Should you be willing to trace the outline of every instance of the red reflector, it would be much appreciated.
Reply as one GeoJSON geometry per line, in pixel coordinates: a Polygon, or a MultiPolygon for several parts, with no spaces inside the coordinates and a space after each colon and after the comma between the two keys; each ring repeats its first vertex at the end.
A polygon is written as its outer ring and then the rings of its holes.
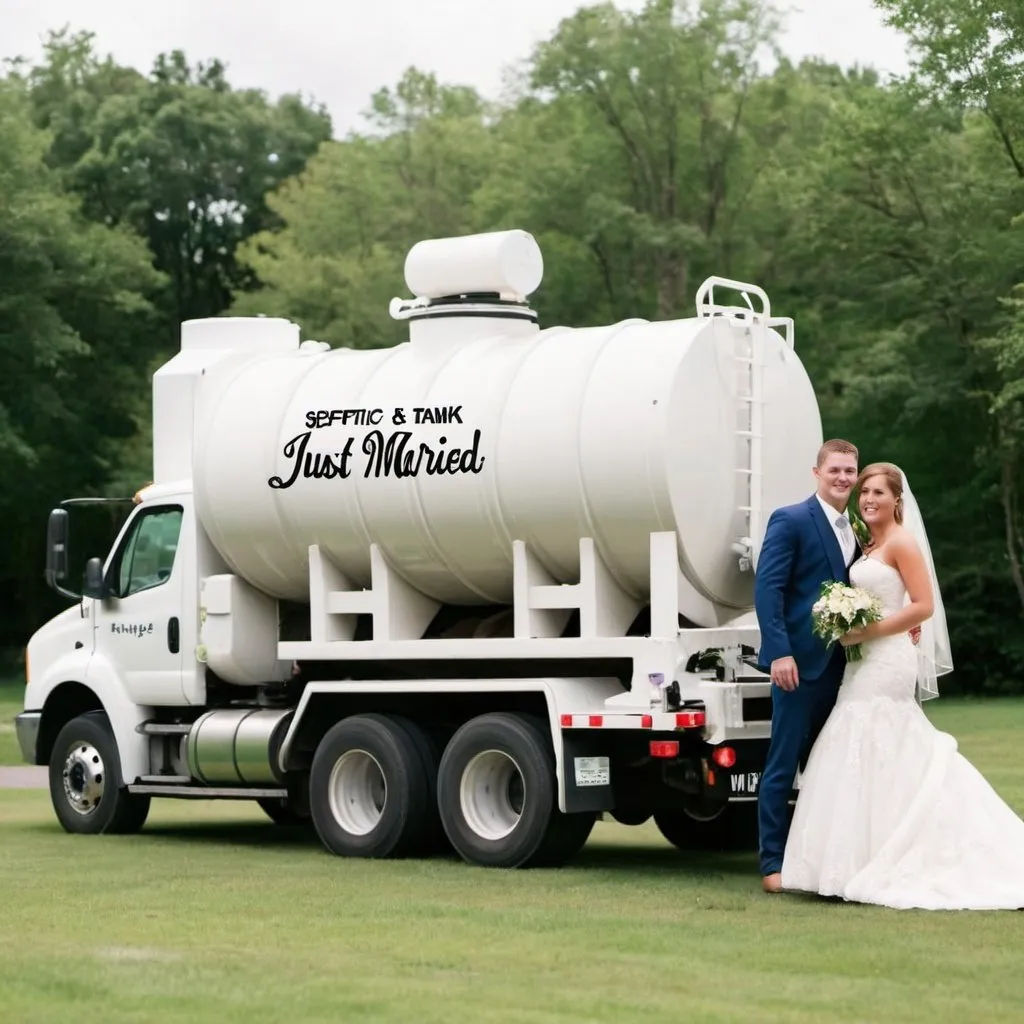
{"type": "Polygon", "coordinates": [[[650,753],[651,757],[666,758],[676,757],[679,752],[679,741],[650,741],[650,753]]]}
{"type": "Polygon", "coordinates": [[[653,719],[651,715],[643,715],[641,718],[641,728],[652,728],[653,724],[653,719]]]}
{"type": "Polygon", "coordinates": [[[715,774],[712,769],[708,769],[706,775],[707,786],[715,786],[715,774]]]}
{"type": "Polygon", "coordinates": [[[562,714],[560,720],[562,728],[572,728],[572,714],[562,714]]]}
{"type": "Polygon", "coordinates": [[[592,727],[601,727],[603,724],[603,716],[599,715],[590,715],[589,718],[589,725],[592,727]]]}
{"type": "Polygon", "coordinates": [[[688,711],[676,714],[676,727],[685,729],[690,728],[698,728],[704,726],[706,719],[704,711],[688,711]]]}
{"type": "Polygon", "coordinates": [[[724,768],[731,768],[736,762],[736,753],[734,749],[730,747],[725,746],[717,747],[712,753],[712,759],[715,763],[724,768]]]}

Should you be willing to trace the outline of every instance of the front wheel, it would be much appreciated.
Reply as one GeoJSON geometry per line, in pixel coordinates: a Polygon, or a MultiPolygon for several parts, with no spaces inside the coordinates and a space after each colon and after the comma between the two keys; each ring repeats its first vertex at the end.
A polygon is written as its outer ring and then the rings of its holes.
{"type": "Polygon", "coordinates": [[[105,712],[91,712],[71,720],[59,732],[51,754],[48,771],[51,800],[58,820],[66,831],[73,834],[126,834],[139,832],[149,814],[150,796],[132,794],[118,784],[119,753],[109,720],[105,712]]]}

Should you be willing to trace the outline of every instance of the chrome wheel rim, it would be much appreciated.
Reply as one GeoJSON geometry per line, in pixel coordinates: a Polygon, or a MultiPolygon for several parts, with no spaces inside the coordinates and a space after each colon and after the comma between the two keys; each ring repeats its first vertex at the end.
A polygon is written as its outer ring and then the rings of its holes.
{"type": "Polygon", "coordinates": [[[95,746],[87,742],[79,742],[70,748],[66,756],[62,770],[63,789],[68,804],[76,814],[86,818],[95,813],[102,800],[105,787],[105,768],[101,755],[95,746]]]}

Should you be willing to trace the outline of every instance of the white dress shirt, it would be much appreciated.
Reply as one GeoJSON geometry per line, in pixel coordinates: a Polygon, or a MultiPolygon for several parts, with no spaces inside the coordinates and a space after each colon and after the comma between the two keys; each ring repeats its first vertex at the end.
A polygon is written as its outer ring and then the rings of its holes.
{"type": "Polygon", "coordinates": [[[848,566],[851,562],[856,548],[856,539],[846,513],[840,513],[833,507],[823,500],[820,495],[816,495],[818,501],[830,524],[838,542],[843,555],[844,565],[848,566]]]}

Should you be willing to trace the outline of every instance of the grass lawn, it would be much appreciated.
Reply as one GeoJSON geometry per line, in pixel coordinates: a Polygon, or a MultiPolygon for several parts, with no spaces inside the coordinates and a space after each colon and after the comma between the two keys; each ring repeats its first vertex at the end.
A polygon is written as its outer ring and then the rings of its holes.
{"type": "MultiPolygon", "coordinates": [[[[107,1022],[379,1022],[553,1024],[557,1022],[821,1022],[1018,1021],[1024,1001],[1024,914],[902,912],[760,893],[754,856],[711,857],[679,854],[651,829],[601,824],[574,866],[556,871],[504,872],[475,869],[456,861],[398,862],[348,861],[330,857],[308,833],[276,829],[251,805],[156,802],[146,830],[136,837],[71,838],[58,830],[43,791],[0,791],[0,876],[3,888],[0,933],[0,1018],[7,1024],[55,1024],[86,1015],[107,1022]]],[[[930,713],[1019,812],[1024,812],[1024,701],[938,701],[930,713]]]]}

